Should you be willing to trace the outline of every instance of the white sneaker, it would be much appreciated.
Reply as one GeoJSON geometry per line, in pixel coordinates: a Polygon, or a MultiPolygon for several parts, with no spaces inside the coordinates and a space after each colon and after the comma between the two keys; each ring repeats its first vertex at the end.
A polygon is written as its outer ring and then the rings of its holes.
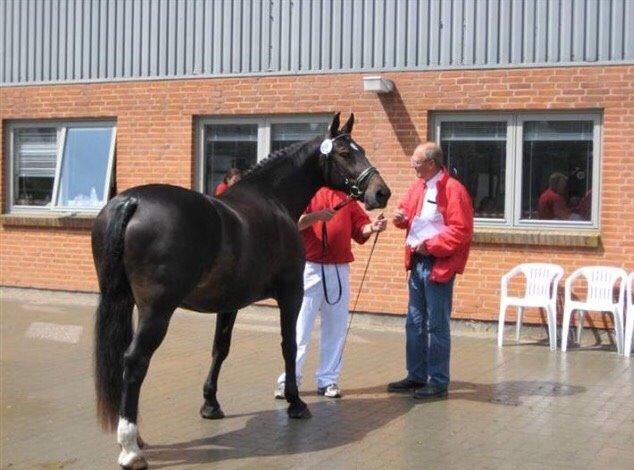
{"type": "Polygon", "coordinates": [[[319,387],[317,391],[318,394],[330,398],[341,398],[342,394],[340,389],[337,384],[331,384],[326,387],[319,387]]]}
{"type": "Polygon", "coordinates": [[[281,400],[285,399],[285,384],[286,383],[282,382],[278,384],[278,386],[274,392],[274,398],[277,399],[281,400]]]}

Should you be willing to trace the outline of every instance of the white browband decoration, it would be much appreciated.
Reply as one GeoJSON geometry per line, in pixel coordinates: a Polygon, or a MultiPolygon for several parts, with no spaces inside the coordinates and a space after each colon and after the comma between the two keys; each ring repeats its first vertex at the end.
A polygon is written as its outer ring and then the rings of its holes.
{"type": "Polygon", "coordinates": [[[323,155],[329,155],[331,152],[333,148],[333,142],[332,140],[327,138],[323,140],[320,146],[320,150],[323,155]]]}

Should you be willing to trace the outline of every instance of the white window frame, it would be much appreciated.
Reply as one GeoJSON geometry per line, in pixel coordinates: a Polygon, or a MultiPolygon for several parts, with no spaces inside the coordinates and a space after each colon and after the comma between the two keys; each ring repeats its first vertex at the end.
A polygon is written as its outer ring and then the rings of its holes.
{"type": "Polygon", "coordinates": [[[9,213],[20,214],[32,214],[36,215],[60,213],[78,213],[97,214],[102,208],[85,208],[58,206],[60,179],[64,155],[66,131],[68,128],[113,127],[108,157],[105,186],[106,195],[104,205],[108,202],[113,174],[114,153],[117,129],[116,122],[111,120],[103,121],[34,121],[9,123],[7,127],[8,137],[8,165],[7,180],[8,195],[7,199],[9,213]],[[14,176],[15,164],[15,130],[40,127],[55,128],[57,132],[56,166],[50,206],[35,206],[15,205],[14,200],[15,180],[14,176]]]}
{"type": "Polygon", "coordinates": [[[271,151],[271,125],[276,124],[299,123],[324,123],[329,124],[332,118],[331,114],[311,114],[309,115],[277,115],[233,117],[234,116],[224,117],[219,116],[207,117],[202,117],[198,119],[198,124],[196,128],[197,149],[196,180],[196,189],[200,192],[204,192],[205,173],[204,148],[205,150],[204,133],[205,125],[220,125],[233,124],[237,125],[254,124],[258,125],[257,142],[257,163],[267,158],[271,151]]]}
{"type": "Polygon", "coordinates": [[[572,112],[555,111],[551,112],[490,112],[480,113],[460,112],[434,113],[432,120],[434,140],[440,143],[440,131],[442,122],[469,121],[507,121],[507,132],[505,184],[505,214],[504,219],[475,218],[475,227],[499,227],[513,229],[542,230],[546,229],[559,230],[591,231],[599,228],[600,214],[601,177],[600,176],[602,151],[601,146],[601,139],[603,123],[602,118],[602,113],[598,111],[576,111],[572,112]],[[521,218],[521,207],[523,140],[523,122],[534,120],[569,121],[589,120],[593,121],[592,204],[591,221],[541,220],[529,220],[521,218]]]}

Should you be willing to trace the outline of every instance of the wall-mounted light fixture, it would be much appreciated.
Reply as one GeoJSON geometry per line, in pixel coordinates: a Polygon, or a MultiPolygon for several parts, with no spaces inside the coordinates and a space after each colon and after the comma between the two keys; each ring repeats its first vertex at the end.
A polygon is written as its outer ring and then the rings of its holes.
{"type": "Polygon", "coordinates": [[[367,91],[379,93],[391,93],[394,89],[394,84],[391,80],[384,78],[380,76],[368,76],[363,78],[364,86],[364,91],[367,91]]]}

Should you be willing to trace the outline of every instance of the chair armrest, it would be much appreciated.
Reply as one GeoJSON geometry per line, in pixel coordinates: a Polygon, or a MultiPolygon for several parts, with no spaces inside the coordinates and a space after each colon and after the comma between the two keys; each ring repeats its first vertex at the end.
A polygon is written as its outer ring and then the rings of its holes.
{"type": "Polygon", "coordinates": [[[521,269],[519,265],[513,268],[502,276],[501,281],[501,296],[507,297],[508,288],[508,284],[511,279],[521,273],[521,269]]]}
{"type": "Polygon", "coordinates": [[[569,276],[568,277],[565,282],[565,293],[564,300],[565,302],[571,300],[572,300],[572,283],[578,278],[582,275],[582,268],[580,268],[576,270],[569,276]]]}

